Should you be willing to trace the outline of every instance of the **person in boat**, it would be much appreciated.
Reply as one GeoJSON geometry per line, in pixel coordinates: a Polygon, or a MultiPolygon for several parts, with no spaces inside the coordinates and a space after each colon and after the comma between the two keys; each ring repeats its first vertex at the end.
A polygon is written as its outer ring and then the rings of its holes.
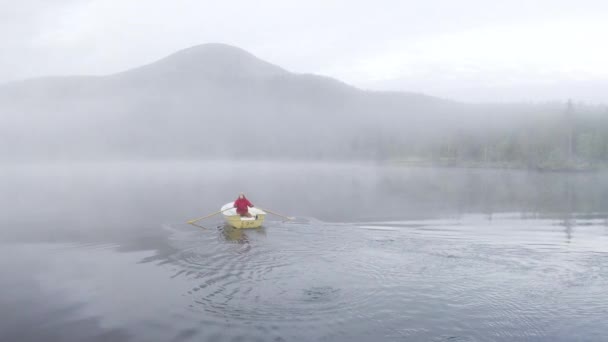
{"type": "Polygon", "coordinates": [[[248,209],[249,207],[253,207],[253,204],[245,197],[244,193],[240,193],[237,199],[234,203],[234,208],[236,208],[237,214],[238,214],[242,217],[252,217],[252,216],[248,209]]]}

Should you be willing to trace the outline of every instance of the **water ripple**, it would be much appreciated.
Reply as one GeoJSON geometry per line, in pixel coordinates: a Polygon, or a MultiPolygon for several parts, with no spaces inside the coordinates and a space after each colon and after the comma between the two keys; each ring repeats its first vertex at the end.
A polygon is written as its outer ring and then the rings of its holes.
{"type": "Polygon", "coordinates": [[[542,339],[560,334],[559,323],[570,317],[576,317],[572,325],[580,325],[597,333],[601,324],[597,314],[608,312],[607,301],[599,300],[608,284],[607,253],[589,253],[584,241],[565,249],[563,239],[554,239],[555,231],[550,222],[540,221],[536,233],[542,236],[522,244],[520,234],[522,221],[510,227],[511,217],[504,222],[475,220],[465,224],[447,220],[424,222],[325,223],[312,220],[294,223],[271,222],[264,230],[236,230],[222,226],[204,231],[173,227],[169,242],[174,251],[168,258],[173,278],[186,280],[192,286],[183,295],[188,298],[190,317],[203,316],[208,324],[220,325],[232,322],[248,326],[263,327],[270,322],[276,327],[272,333],[277,338],[290,337],[283,334],[295,328],[309,330],[326,337],[340,332],[363,339],[368,336],[363,326],[386,339],[407,339],[437,341],[501,341],[542,339]]]}

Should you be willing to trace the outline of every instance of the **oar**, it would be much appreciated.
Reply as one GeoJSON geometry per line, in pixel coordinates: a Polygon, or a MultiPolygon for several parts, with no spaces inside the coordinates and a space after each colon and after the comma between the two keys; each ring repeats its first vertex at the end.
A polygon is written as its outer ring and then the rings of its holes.
{"type": "Polygon", "coordinates": [[[228,209],[221,210],[219,211],[206,216],[199,218],[188,221],[187,223],[191,224],[198,221],[202,220],[206,218],[208,218],[221,213],[228,210],[232,209],[234,208],[226,208],[228,209]]]}
{"type": "Polygon", "coordinates": [[[274,212],[273,211],[261,208],[258,208],[269,213],[273,214],[277,216],[282,217],[288,220],[293,220],[296,218],[292,217],[288,217],[274,212]]]}
{"type": "Polygon", "coordinates": [[[207,230],[208,228],[195,223],[188,223],[190,224],[197,227],[207,230]]]}

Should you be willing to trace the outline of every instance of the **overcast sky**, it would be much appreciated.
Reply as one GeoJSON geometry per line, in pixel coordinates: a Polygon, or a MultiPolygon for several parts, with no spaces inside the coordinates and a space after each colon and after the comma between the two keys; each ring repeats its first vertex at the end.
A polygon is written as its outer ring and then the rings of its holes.
{"type": "Polygon", "coordinates": [[[135,0],[0,0],[0,82],[47,75],[82,74],[107,74],[149,63],[181,49],[202,43],[217,42],[238,46],[262,58],[292,71],[327,75],[363,88],[413,91],[468,101],[512,101],[561,100],[566,97],[595,102],[608,100],[608,1],[522,0],[499,1],[481,0],[386,0],[368,1],[346,0],[267,1],[135,0]]]}

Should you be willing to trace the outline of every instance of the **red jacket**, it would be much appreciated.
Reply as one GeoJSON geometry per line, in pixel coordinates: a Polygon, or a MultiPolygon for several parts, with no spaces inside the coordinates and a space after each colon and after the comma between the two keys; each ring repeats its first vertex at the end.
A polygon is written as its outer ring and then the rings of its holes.
{"type": "Polygon", "coordinates": [[[247,214],[248,212],[248,207],[253,207],[253,205],[249,200],[244,197],[243,198],[239,198],[234,202],[234,206],[236,210],[239,215],[247,214]]]}

